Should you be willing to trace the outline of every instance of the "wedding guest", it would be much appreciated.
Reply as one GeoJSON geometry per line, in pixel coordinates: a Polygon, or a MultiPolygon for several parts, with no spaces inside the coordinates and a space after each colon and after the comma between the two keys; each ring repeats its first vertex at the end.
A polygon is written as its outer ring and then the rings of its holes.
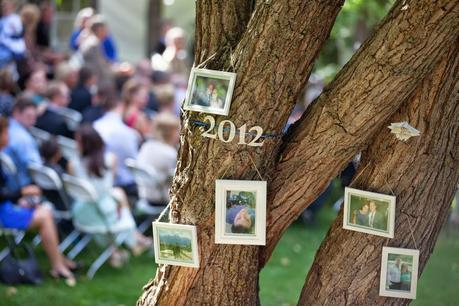
{"type": "MultiPolygon", "coordinates": [[[[68,286],[73,286],[77,283],[71,270],[77,268],[77,264],[69,260],[58,250],[58,236],[52,212],[48,207],[41,206],[39,202],[34,202],[30,199],[35,199],[39,197],[41,193],[39,188],[33,185],[27,185],[20,189],[11,191],[6,185],[6,176],[0,162],[0,222],[4,227],[22,230],[38,230],[41,238],[43,248],[49,259],[51,266],[50,274],[56,278],[63,278],[68,286]]],[[[9,142],[8,122],[5,117],[0,117],[0,149],[4,148],[9,142]]]]}
{"type": "Polygon", "coordinates": [[[37,143],[33,136],[29,133],[28,129],[32,127],[35,123],[37,115],[37,107],[33,101],[26,96],[20,96],[17,100],[13,107],[12,113],[12,117],[9,121],[9,143],[3,151],[10,156],[17,169],[17,182],[14,182],[15,188],[12,189],[19,189],[31,183],[31,178],[28,171],[28,165],[32,163],[41,164],[41,160],[37,143]]]}
{"type": "Polygon", "coordinates": [[[148,102],[149,92],[148,88],[141,83],[134,79],[129,79],[123,86],[122,90],[122,94],[124,105],[124,111],[123,118],[125,123],[130,127],[138,131],[140,135],[144,136],[149,133],[149,124],[147,116],[144,111],[146,106],[148,102]]]}
{"type": "Polygon", "coordinates": [[[29,76],[25,78],[25,86],[24,93],[30,96],[35,104],[38,105],[42,104],[44,101],[47,88],[47,83],[46,73],[44,69],[38,69],[31,72],[29,76]]]}
{"type": "Polygon", "coordinates": [[[169,113],[161,113],[154,118],[152,132],[152,137],[142,145],[138,157],[139,164],[147,166],[153,169],[156,173],[157,183],[153,186],[149,186],[144,190],[139,190],[140,193],[144,193],[151,205],[165,205],[169,200],[169,191],[171,184],[171,179],[175,170],[177,157],[177,148],[179,140],[180,122],[178,118],[169,113]]]}
{"type": "MultiPolygon", "coordinates": [[[[135,255],[139,255],[147,248],[151,246],[151,240],[137,232],[134,219],[129,209],[129,205],[123,192],[119,190],[113,189],[113,176],[116,165],[113,155],[105,152],[103,140],[97,132],[91,125],[85,124],[80,127],[76,134],[76,139],[81,159],[71,161],[74,175],[85,180],[94,186],[97,193],[97,203],[90,203],[86,201],[77,200],[73,207],[73,214],[77,223],[87,226],[96,227],[101,227],[118,228],[127,233],[128,237],[126,243],[135,255]]],[[[112,263],[116,266],[120,265],[119,259],[121,256],[118,249],[112,257],[112,263]]]]}
{"type": "Polygon", "coordinates": [[[94,127],[101,136],[106,146],[107,151],[113,153],[116,157],[117,161],[115,179],[115,185],[121,187],[129,196],[136,197],[137,195],[137,188],[133,176],[125,164],[126,159],[130,158],[137,159],[141,136],[133,129],[129,127],[124,123],[122,118],[123,110],[123,104],[119,101],[114,101],[110,105],[111,108],[105,113],[103,117],[94,122],[94,127]]]}
{"type": "Polygon", "coordinates": [[[70,100],[69,108],[73,109],[81,113],[83,113],[86,109],[92,105],[93,95],[97,89],[97,77],[91,67],[85,66],[80,69],[78,78],[78,82],[75,88],[72,89],[70,96],[70,100]]]}
{"type": "Polygon", "coordinates": [[[104,54],[102,45],[108,34],[108,30],[107,25],[102,16],[98,15],[91,18],[90,34],[81,44],[79,49],[83,57],[85,66],[88,66],[92,68],[97,77],[99,86],[103,83],[113,83],[114,81],[113,74],[110,62],[106,58],[104,54]]]}
{"type": "Polygon", "coordinates": [[[49,84],[46,96],[47,96],[48,102],[46,109],[37,119],[35,126],[40,129],[44,130],[50,133],[50,134],[63,136],[69,138],[73,138],[73,132],[68,128],[67,123],[64,116],[61,115],[60,110],[63,108],[67,107],[69,100],[69,91],[67,86],[62,82],[58,81],[54,81],[49,84]]]}
{"type": "Polygon", "coordinates": [[[190,61],[188,53],[186,49],[186,40],[184,30],[178,27],[173,27],[167,31],[165,38],[166,48],[162,55],[162,57],[167,66],[167,71],[171,73],[172,81],[176,86],[180,86],[186,84],[190,71],[190,61]]]}
{"type": "Polygon", "coordinates": [[[14,90],[15,84],[12,75],[10,71],[6,69],[2,69],[0,72],[0,115],[7,117],[11,115],[14,102],[14,97],[11,95],[14,90]]]}

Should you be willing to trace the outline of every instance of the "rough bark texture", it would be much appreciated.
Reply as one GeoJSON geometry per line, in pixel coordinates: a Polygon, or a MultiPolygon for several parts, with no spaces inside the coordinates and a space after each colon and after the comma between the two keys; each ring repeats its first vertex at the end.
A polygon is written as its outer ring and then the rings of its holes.
{"type": "Polygon", "coordinates": [[[418,82],[429,73],[446,48],[455,42],[459,32],[459,2],[447,0],[436,1],[428,0],[401,1],[396,4],[375,33],[354,56],[290,132],[284,142],[284,148],[280,155],[280,159],[273,171],[273,180],[268,198],[272,200],[267,224],[268,242],[263,254],[263,262],[267,261],[282,233],[317,196],[354,156],[366,146],[373,136],[411,93],[418,82]]]}
{"type": "MultiPolygon", "coordinates": [[[[183,117],[183,128],[177,168],[172,191],[172,222],[197,225],[200,254],[200,269],[182,268],[169,266],[158,269],[156,279],[145,287],[138,305],[184,305],[253,305],[258,303],[259,248],[254,246],[218,245],[214,243],[214,181],[226,173],[225,178],[258,179],[256,171],[247,154],[252,154],[258,168],[264,173],[267,168],[271,167],[279,144],[278,140],[266,140],[264,147],[256,148],[237,145],[237,140],[229,144],[201,137],[202,131],[190,122],[195,119],[202,119],[203,115],[185,113],[183,117]]],[[[217,122],[224,119],[231,119],[238,127],[245,123],[250,127],[256,125],[262,126],[266,133],[280,133],[297,98],[308,78],[315,58],[327,38],[343,0],[308,2],[297,0],[286,6],[284,0],[258,3],[240,42],[233,48],[229,39],[222,39],[223,29],[218,19],[208,18],[209,12],[199,11],[208,8],[201,2],[197,2],[197,40],[196,60],[206,61],[219,46],[203,46],[202,37],[225,46],[222,51],[206,62],[205,67],[209,68],[235,71],[238,75],[229,118],[217,118],[217,122]],[[201,25],[207,20],[206,26],[201,25]],[[198,49],[205,48],[205,52],[198,49]]],[[[230,12],[221,6],[232,5],[230,1],[218,1],[218,9],[230,12]]]]}
{"type": "Polygon", "coordinates": [[[337,218],[319,250],[307,278],[300,300],[300,305],[408,305],[411,300],[383,297],[379,297],[380,264],[383,246],[401,247],[420,250],[420,270],[421,272],[433,250],[434,245],[448,212],[459,178],[459,41],[447,54],[429,77],[418,86],[414,94],[390,120],[390,122],[407,121],[421,131],[422,135],[406,142],[398,141],[385,127],[377,136],[367,151],[363,153],[363,160],[356,178],[352,185],[356,188],[388,194],[394,193],[397,197],[396,210],[395,235],[394,240],[342,229],[342,210],[337,218]],[[413,230],[414,240],[411,235],[413,230]]]}
{"type": "MultiPolygon", "coordinates": [[[[285,140],[283,146],[280,138],[268,138],[262,147],[257,148],[237,145],[237,140],[227,143],[201,137],[201,128],[193,125],[193,120],[203,120],[204,114],[185,112],[177,168],[172,190],[171,219],[172,223],[193,224],[197,226],[200,256],[200,269],[160,266],[155,279],[146,286],[137,305],[253,305],[258,303],[258,272],[269,257],[281,234],[296,217],[321,191],[347,161],[367,144],[374,135],[414,89],[416,84],[432,69],[443,48],[452,42],[457,35],[459,19],[458,1],[412,0],[397,4],[379,30],[356,55],[285,140]],[[258,179],[257,167],[268,184],[268,217],[267,222],[268,244],[265,249],[253,246],[221,245],[214,244],[214,188],[216,179],[258,179]],[[409,9],[402,9],[406,3],[409,9]]],[[[315,59],[328,36],[343,0],[325,0],[319,1],[287,0],[255,1],[197,1],[196,50],[195,61],[203,67],[237,72],[237,78],[229,117],[216,117],[217,123],[225,119],[231,119],[236,125],[261,126],[266,134],[280,134],[295,103],[308,78],[315,59]]]]}

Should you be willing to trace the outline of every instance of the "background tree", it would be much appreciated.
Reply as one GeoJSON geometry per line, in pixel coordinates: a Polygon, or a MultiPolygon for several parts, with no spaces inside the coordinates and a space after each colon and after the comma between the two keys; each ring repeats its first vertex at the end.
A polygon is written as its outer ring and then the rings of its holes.
{"type": "MultiPolygon", "coordinates": [[[[172,192],[170,219],[175,223],[195,224],[198,228],[201,267],[197,269],[167,266],[161,266],[158,270],[155,280],[146,285],[137,305],[201,305],[253,305],[258,303],[258,273],[269,258],[282,233],[356,154],[366,148],[415,89],[418,83],[430,73],[450,45],[456,43],[459,26],[459,1],[410,0],[397,2],[378,28],[284,138],[266,139],[262,148],[249,148],[232,143],[228,144],[201,137],[201,130],[191,123],[196,119],[202,119],[203,115],[189,112],[184,114],[179,159],[172,192]],[[268,183],[267,246],[263,247],[214,244],[214,181],[219,178],[242,179],[258,179],[252,159],[268,183]]],[[[229,118],[238,126],[243,124],[263,126],[265,133],[280,134],[294,105],[308,78],[318,54],[327,38],[343,0],[325,1],[221,1],[197,1],[195,64],[203,63],[206,68],[237,72],[237,80],[229,118]]],[[[370,294],[353,302],[367,304],[375,297],[370,294]]],[[[457,183],[457,178],[442,182],[450,187],[457,183]]],[[[457,133],[450,138],[457,139],[457,133]]]]}

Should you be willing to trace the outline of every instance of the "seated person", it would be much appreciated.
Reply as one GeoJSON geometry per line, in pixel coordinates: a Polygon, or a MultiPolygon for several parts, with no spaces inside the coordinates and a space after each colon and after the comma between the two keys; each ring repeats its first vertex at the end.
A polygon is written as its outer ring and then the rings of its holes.
{"type": "Polygon", "coordinates": [[[32,100],[37,106],[41,104],[45,101],[45,97],[47,86],[47,82],[46,74],[45,70],[41,69],[36,70],[31,72],[25,79],[25,86],[24,93],[31,97],[32,100]]]}
{"type": "Polygon", "coordinates": [[[97,82],[97,78],[95,74],[91,68],[85,66],[80,69],[79,74],[79,80],[77,86],[71,91],[69,108],[73,109],[81,113],[82,113],[88,108],[92,105],[93,94],[92,89],[96,88],[97,82]]]}
{"type": "Polygon", "coordinates": [[[12,113],[13,111],[12,117],[9,121],[9,126],[8,130],[9,136],[9,142],[4,151],[13,161],[17,169],[17,179],[11,182],[10,188],[17,190],[31,183],[32,181],[28,172],[28,165],[32,163],[41,164],[41,160],[37,142],[29,132],[28,129],[35,124],[37,113],[37,107],[31,99],[26,96],[20,96],[17,100],[13,107],[12,113]]]}
{"type": "Polygon", "coordinates": [[[179,137],[180,123],[179,119],[170,113],[161,113],[154,118],[151,134],[151,138],[145,143],[141,147],[138,157],[139,164],[148,166],[155,170],[155,174],[157,179],[157,184],[153,186],[139,190],[148,200],[153,205],[164,205],[168,203],[169,199],[169,190],[171,186],[171,179],[175,171],[177,156],[177,148],[179,141],[179,137]]]}
{"type": "MultiPolygon", "coordinates": [[[[114,191],[113,186],[113,169],[116,164],[112,154],[105,154],[104,144],[102,139],[95,129],[90,125],[82,125],[76,135],[76,139],[81,156],[81,160],[71,160],[72,168],[75,176],[83,179],[93,185],[98,194],[97,203],[90,203],[76,199],[76,201],[72,209],[75,222],[82,225],[94,228],[100,227],[101,230],[115,227],[121,231],[128,233],[126,244],[136,256],[152,245],[151,239],[145,237],[136,230],[136,224],[130,211],[125,194],[119,188],[114,191]]],[[[111,259],[112,266],[119,267],[122,263],[120,260],[124,256],[118,249],[113,255],[111,259]]]]}
{"type": "Polygon", "coordinates": [[[50,83],[46,94],[48,101],[46,109],[37,119],[35,126],[40,129],[44,130],[50,133],[50,134],[63,136],[69,138],[73,138],[73,132],[68,128],[67,123],[65,119],[59,112],[60,109],[67,107],[69,100],[69,91],[67,86],[63,82],[55,81],[50,83]]]}
{"type": "MultiPolygon", "coordinates": [[[[60,148],[55,137],[52,138],[43,142],[40,146],[40,153],[43,161],[43,165],[55,171],[60,178],[66,172],[62,166],[61,167],[62,156],[60,148]]],[[[70,208],[66,206],[72,201],[65,191],[59,192],[56,190],[43,190],[43,193],[47,200],[54,204],[54,206],[59,210],[66,211],[70,208]]]]}
{"type": "Polygon", "coordinates": [[[229,198],[228,203],[230,207],[227,210],[226,219],[226,223],[231,225],[231,233],[252,233],[253,228],[255,224],[255,210],[247,205],[244,200],[240,195],[231,195],[229,198]]]}
{"type": "Polygon", "coordinates": [[[131,158],[135,159],[137,158],[140,141],[140,136],[136,131],[125,124],[122,119],[123,107],[122,103],[118,100],[113,100],[108,106],[109,108],[102,118],[95,121],[93,125],[96,130],[102,138],[106,147],[107,151],[115,155],[117,162],[114,182],[115,186],[121,187],[128,196],[133,197],[137,197],[137,187],[133,177],[130,171],[125,164],[126,159],[131,158]]]}
{"type": "MultiPolygon", "coordinates": [[[[9,189],[6,185],[6,177],[0,162],[0,222],[3,227],[22,230],[35,229],[39,231],[43,247],[50,261],[51,267],[50,274],[56,278],[63,278],[68,286],[73,286],[77,283],[71,270],[77,268],[76,264],[64,257],[58,248],[58,237],[56,227],[54,223],[52,211],[47,207],[41,206],[38,200],[40,197],[40,189],[33,185],[27,185],[20,189],[14,190],[9,189]]],[[[6,146],[9,138],[8,131],[8,120],[4,117],[0,117],[0,149],[6,146]]]]}

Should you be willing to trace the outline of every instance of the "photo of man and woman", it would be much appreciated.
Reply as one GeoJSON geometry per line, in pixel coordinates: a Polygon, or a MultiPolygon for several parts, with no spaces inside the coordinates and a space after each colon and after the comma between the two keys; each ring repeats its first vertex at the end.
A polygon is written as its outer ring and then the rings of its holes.
{"type": "Polygon", "coordinates": [[[392,254],[388,254],[388,266],[386,280],[386,290],[400,290],[409,292],[411,288],[411,278],[412,274],[413,256],[406,255],[392,254]]]}
{"type": "Polygon", "coordinates": [[[197,248],[195,227],[194,226],[154,222],[153,227],[155,243],[154,245],[155,249],[155,256],[157,264],[169,264],[196,267],[198,264],[196,247],[197,248]]]}
{"type": "Polygon", "coordinates": [[[184,109],[189,110],[208,113],[224,115],[228,114],[235,82],[236,74],[228,72],[194,68],[191,72],[187,95],[184,105],[184,109]]]}
{"type": "Polygon", "coordinates": [[[266,190],[267,186],[266,181],[232,180],[217,180],[215,190],[216,194],[215,227],[215,242],[225,244],[265,245],[266,239],[266,190]]]}
{"type": "Polygon", "coordinates": [[[416,296],[416,288],[418,268],[419,250],[384,247],[383,250],[380,289],[380,295],[384,296],[401,297],[414,299],[416,296]]]}
{"type": "Polygon", "coordinates": [[[373,234],[388,237],[393,237],[393,222],[395,210],[395,197],[382,194],[368,192],[350,188],[346,188],[345,193],[345,201],[344,208],[345,212],[344,217],[344,228],[373,234]]]}
{"type": "Polygon", "coordinates": [[[227,191],[226,208],[226,223],[225,232],[228,234],[244,234],[255,235],[255,219],[256,192],[244,191],[227,191]]]}

